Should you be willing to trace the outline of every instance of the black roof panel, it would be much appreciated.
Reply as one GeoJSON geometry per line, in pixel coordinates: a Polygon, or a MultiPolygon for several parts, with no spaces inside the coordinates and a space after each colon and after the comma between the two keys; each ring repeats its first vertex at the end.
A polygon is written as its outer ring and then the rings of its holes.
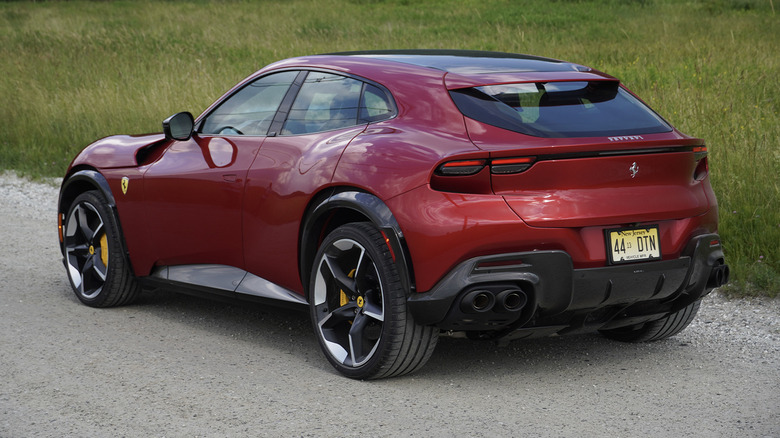
{"type": "Polygon", "coordinates": [[[526,72],[581,71],[589,71],[589,68],[579,65],[553,59],[533,56],[500,52],[459,50],[382,50],[378,51],[366,51],[333,53],[329,55],[342,55],[366,57],[404,63],[441,70],[458,74],[526,72]]]}

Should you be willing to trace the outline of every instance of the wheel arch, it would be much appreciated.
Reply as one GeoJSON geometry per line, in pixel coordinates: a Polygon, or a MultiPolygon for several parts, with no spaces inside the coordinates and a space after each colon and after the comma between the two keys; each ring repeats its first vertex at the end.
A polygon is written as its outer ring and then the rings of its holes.
{"type": "MultiPolygon", "coordinates": [[[[114,216],[125,258],[132,272],[132,260],[127,250],[127,246],[119,215],[117,211],[116,202],[107,179],[99,171],[94,168],[85,166],[80,168],[73,169],[69,175],[64,178],[60,190],[58,202],[58,222],[64,223],[64,218],[73,202],[80,194],[92,190],[96,190],[100,192],[106,200],[108,208],[114,216]]],[[[60,229],[60,248],[64,255],[63,241],[62,236],[63,231],[60,229]]]]}
{"type": "Polygon", "coordinates": [[[351,187],[337,187],[327,189],[314,197],[305,212],[299,240],[299,264],[301,280],[307,295],[308,293],[310,276],[317,250],[321,242],[330,232],[343,225],[356,222],[371,222],[382,232],[400,273],[402,283],[406,291],[413,291],[415,287],[413,271],[408,249],[400,226],[388,206],[378,197],[370,193],[351,187]]]}
{"type": "Polygon", "coordinates": [[[58,213],[62,214],[66,213],[72,203],[80,194],[90,190],[99,190],[106,199],[111,209],[115,210],[116,204],[107,179],[99,172],[93,168],[86,167],[74,171],[63,180],[60,191],[58,203],[58,213]]]}

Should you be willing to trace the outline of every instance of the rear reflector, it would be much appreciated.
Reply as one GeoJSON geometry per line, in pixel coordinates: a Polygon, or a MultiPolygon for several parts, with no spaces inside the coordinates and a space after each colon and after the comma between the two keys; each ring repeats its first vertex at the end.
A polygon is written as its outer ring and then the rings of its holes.
{"type": "Polygon", "coordinates": [[[389,239],[384,231],[380,230],[380,232],[383,237],[385,241],[385,243],[390,253],[391,257],[394,263],[396,260],[395,254],[394,252],[389,239]]]}
{"type": "Polygon", "coordinates": [[[60,243],[63,243],[64,239],[63,234],[63,216],[62,214],[58,214],[58,231],[59,239],[60,243]]]}
{"type": "Polygon", "coordinates": [[[523,260],[516,258],[509,259],[485,261],[480,262],[476,267],[477,271],[491,270],[504,268],[505,269],[515,268],[523,266],[523,260]]]}

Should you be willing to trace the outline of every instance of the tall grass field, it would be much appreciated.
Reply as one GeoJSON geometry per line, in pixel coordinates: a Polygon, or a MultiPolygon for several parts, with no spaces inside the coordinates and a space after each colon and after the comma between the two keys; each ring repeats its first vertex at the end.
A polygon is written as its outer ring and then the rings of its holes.
{"type": "Polygon", "coordinates": [[[0,169],[12,169],[29,177],[62,176],[70,159],[87,143],[110,134],[158,132],[165,117],[183,109],[197,114],[239,80],[272,61],[296,55],[367,49],[436,48],[494,50],[546,56],[584,64],[617,76],[681,131],[707,140],[712,182],[719,199],[721,234],[734,281],[727,290],[740,295],[760,294],[777,296],[780,285],[780,0],[593,0],[589,1],[505,0],[290,0],[230,2],[0,2],[0,169]]]}

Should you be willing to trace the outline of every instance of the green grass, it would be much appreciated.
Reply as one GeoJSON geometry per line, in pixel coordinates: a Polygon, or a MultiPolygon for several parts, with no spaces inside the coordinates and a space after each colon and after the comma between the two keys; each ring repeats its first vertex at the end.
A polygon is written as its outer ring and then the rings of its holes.
{"type": "Polygon", "coordinates": [[[178,110],[189,110],[196,114],[242,78],[270,62],[290,56],[346,50],[401,48],[455,48],[509,51],[559,58],[588,65],[619,77],[683,132],[708,140],[712,181],[720,202],[721,232],[735,283],[729,289],[732,293],[777,295],[780,288],[780,107],[780,20],[772,0],[521,1],[493,0],[384,1],[380,0],[296,0],[283,2],[61,2],[0,4],[0,97],[0,169],[14,169],[30,177],[60,176],[75,153],[94,139],[116,133],[159,132],[161,120],[178,110]]]}

